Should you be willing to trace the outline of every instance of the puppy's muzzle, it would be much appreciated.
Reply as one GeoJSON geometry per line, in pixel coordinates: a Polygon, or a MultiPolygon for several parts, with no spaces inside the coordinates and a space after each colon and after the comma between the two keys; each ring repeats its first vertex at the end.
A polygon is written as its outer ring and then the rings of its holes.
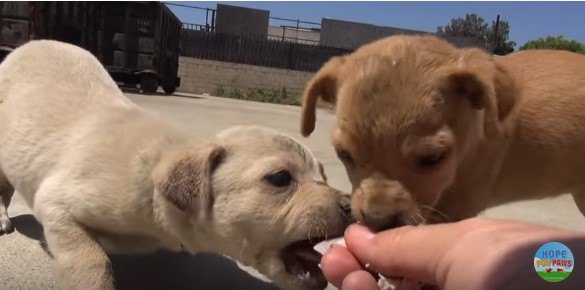
{"type": "Polygon", "coordinates": [[[417,223],[413,218],[413,214],[417,207],[409,192],[400,182],[387,179],[379,175],[373,175],[372,177],[365,179],[361,182],[360,187],[355,190],[352,197],[352,211],[359,221],[363,223],[373,231],[381,231],[402,226],[417,223]]]}
{"type": "Polygon", "coordinates": [[[364,212],[363,220],[364,224],[372,230],[376,232],[382,231],[388,229],[399,227],[405,225],[405,222],[403,222],[402,214],[399,213],[395,214],[366,213],[365,213],[364,212]]]}

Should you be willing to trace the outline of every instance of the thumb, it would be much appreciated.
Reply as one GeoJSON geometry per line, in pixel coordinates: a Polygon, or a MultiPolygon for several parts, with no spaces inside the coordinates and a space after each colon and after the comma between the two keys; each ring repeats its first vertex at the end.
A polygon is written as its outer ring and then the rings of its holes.
{"type": "Polygon", "coordinates": [[[444,225],[422,226],[417,227],[407,226],[386,231],[375,234],[362,225],[351,225],[345,233],[345,241],[348,249],[362,264],[386,277],[401,277],[436,285],[444,285],[449,266],[441,262],[446,253],[451,249],[455,234],[445,231],[453,231],[449,228],[444,228],[444,225]]]}

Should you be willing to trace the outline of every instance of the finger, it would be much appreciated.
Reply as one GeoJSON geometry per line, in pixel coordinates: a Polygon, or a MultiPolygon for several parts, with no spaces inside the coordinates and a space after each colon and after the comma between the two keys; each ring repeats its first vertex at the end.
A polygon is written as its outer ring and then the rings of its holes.
{"type": "Polygon", "coordinates": [[[344,290],[380,290],[378,285],[376,281],[371,274],[365,271],[361,270],[360,271],[356,271],[349,274],[347,276],[343,281],[341,289],[344,290]]]}
{"type": "Polygon", "coordinates": [[[360,264],[352,254],[344,247],[335,245],[324,254],[321,260],[321,267],[326,278],[329,282],[338,288],[340,288],[345,277],[351,273],[362,269],[360,264]]]}
{"type": "Polygon", "coordinates": [[[375,235],[362,225],[352,225],[346,232],[345,239],[347,247],[357,260],[364,265],[368,265],[370,269],[378,272],[388,277],[398,276],[433,284],[443,285],[449,266],[444,263],[440,263],[444,256],[451,248],[461,234],[458,227],[439,225],[413,227],[409,226],[381,232],[375,235]]]}

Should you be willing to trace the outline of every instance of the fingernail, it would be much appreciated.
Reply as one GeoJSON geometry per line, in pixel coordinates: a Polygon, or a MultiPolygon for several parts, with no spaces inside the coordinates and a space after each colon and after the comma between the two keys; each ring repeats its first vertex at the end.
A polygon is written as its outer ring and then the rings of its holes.
{"type": "Polygon", "coordinates": [[[331,245],[323,254],[322,252],[322,256],[325,256],[329,254],[329,252],[333,250],[333,248],[340,247],[339,245],[331,245]]]}
{"type": "Polygon", "coordinates": [[[353,236],[354,235],[361,238],[370,239],[372,238],[376,235],[372,232],[366,227],[358,224],[356,224],[349,226],[346,230],[346,235],[351,231],[353,236]]]}
{"type": "Polygon", "coordinates": [[[344,236],[348,233],[349,229],[353,226],[353,224],[347,227],[346,228],[344,232],[344,236]]]}

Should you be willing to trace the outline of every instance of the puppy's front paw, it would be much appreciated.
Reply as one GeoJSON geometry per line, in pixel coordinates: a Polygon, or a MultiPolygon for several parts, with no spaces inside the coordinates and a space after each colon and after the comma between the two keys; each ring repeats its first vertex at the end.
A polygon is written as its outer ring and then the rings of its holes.
{"type": "Polygon", "coordinates": [[[13,233],[12,232],[14,231],[14,228],[10,220],[7,216],[4,216],[0,217],[0,235],[13,233]]]}

